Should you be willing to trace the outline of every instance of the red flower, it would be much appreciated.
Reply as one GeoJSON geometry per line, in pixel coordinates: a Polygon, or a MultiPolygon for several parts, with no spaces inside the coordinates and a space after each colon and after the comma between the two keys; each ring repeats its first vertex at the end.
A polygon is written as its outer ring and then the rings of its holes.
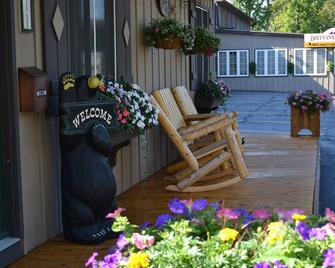
{"type": "Polygon", "coordinates": [[[212,56],[212,49],[210,48],[209,47],[206,51],[205,55],[208,56],[212,56]]]}
{"type": "Polygon", "coordinates": [[[121,120],[123,117],[121,113],[118,113],[118,120],[121,120]]]}
{"type": "Polygon", "coordinates": [[[127,109],[124,109],[123,114],[124,117],[128,117],[129,115],[129,113],[127,109]]]}
{"type": "Polygon", "coordinates": [[[126,119],[122,119],[121,122],[122,124],[126,124],[127,122],[127,120],[126,119]]]}

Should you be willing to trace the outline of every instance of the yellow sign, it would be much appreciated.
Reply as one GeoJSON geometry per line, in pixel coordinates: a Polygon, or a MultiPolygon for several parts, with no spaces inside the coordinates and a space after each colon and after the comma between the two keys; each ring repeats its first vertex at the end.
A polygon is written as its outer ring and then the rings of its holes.
{"type": "Polygon", "coordinates": [[[330,34],[326,33],[322,33],[320,34],[305,34],[304,37],[304,47],[335,47],[335,34],[331,33],[330,34]]]}

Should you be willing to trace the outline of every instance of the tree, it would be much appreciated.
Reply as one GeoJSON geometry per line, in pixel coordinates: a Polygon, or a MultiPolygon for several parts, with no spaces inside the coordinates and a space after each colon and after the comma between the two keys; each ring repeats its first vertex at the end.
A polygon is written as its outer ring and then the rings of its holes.
{"type": "Polygon", "coordinates": [[[255,20],[255,24],[252,26],[253,30],[268,30],[269,24],[269,20],[271,13],[271,4],[270,0],[234,0],[234,5],[236,6],[247,15],[255,20]]]}
{"type": "MultiPolygon", "coordinates": [[[[270,25],[269,29],[272,31],[286,32],[290,32],[315,33],[320,32],[320,24],[319,13],[323,5],[324,0],[274,0],[272,4],[272,12],[270,20],[270,25]]],[[[334,2],[334,0],[329,2],[334,2]]]]}
{"type": "Polygon", "coordinates": [[[319,15],[320,29],[323,32],[328,29],[331,28],[335,27],[335,0],[325,0],[323,6],[319,12],[318,17],[319,15]]]}

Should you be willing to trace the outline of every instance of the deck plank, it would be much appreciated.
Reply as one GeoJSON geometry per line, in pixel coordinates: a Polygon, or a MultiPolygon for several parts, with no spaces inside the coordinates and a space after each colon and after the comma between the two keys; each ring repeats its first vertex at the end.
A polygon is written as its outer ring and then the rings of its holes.
{"type": "MultiPolygon", "coordinates": [[[[313,138],[302,137],[296,138],[291,138],[287,135],[281,134],[254,134],[250,133],[246,135],[247,141],[245,148],[246,163],[250,173],[248,178],[236,184],[214,192],[198,193],[177,193],[164,190],[165,186],[171,183],[162,179],[166,175],[161,172],[141,182],[118,197],[119,205],[127,209],[126,214],[133,223],[140,224],[147,220],[153,221],[158,214],[167,212],[167,203],[172,197],[185,198],[206,198],[210,200],[224,200],[226,207],[244,207],[248,209],[265,208],[272,209],[277,207],[288,208],[302,208],[308,213],[312,213],[313,195],[316,168],[317,146],[317,140],[313,138]]],[[[62,237],[57,237],[33,251],[11,266],[11,268],[40,267],[75,267],[81,267],[91,252],[97,251],[103,254],[107,252],[108,247],[112,245],[112,241],[108,241],[98,246],[85,246],[77,245],[64,241],[62,237]]]]}

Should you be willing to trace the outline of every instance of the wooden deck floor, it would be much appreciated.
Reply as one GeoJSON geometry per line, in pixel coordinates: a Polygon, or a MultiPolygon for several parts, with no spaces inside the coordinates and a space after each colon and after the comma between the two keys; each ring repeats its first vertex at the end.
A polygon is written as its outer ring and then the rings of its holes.
{"type": "MultiPolygon", "coordinates": [[[[308,213],[312,212],[317,149],[317,140],[312,138],[292,138],[288,136],[272,134],[257,134],[246,134],[247,140],[245,152],[247,166],[251,175],[245,180],[229,187],[213,192],[190,194],[179,194],[165,191],[164,188],[169,182],[162,180],[163,174],[158,174],[146,180],[119,196],[118,201],[119,205],[127,209],[126,214],[132,222],[140,224],[147,220],[154,220],[156,215],[167,211],[167,203],[172,197],[187,198],[206,198],[210,200],[224,200],[226,207],[244,207],[249,209],[262,208],[272,209],[277,207],[288,208],[298,207],[304,209],[308,213]]],[[[94,251],[105,253],[113,241],[109,241],[99,246],[81,246],[65,242],[62,237],[56,237],[10,266],[11,268],[28,267],[46,267],[50,268],[57,267],[81,267],[89,255],[94,251]]]]}

